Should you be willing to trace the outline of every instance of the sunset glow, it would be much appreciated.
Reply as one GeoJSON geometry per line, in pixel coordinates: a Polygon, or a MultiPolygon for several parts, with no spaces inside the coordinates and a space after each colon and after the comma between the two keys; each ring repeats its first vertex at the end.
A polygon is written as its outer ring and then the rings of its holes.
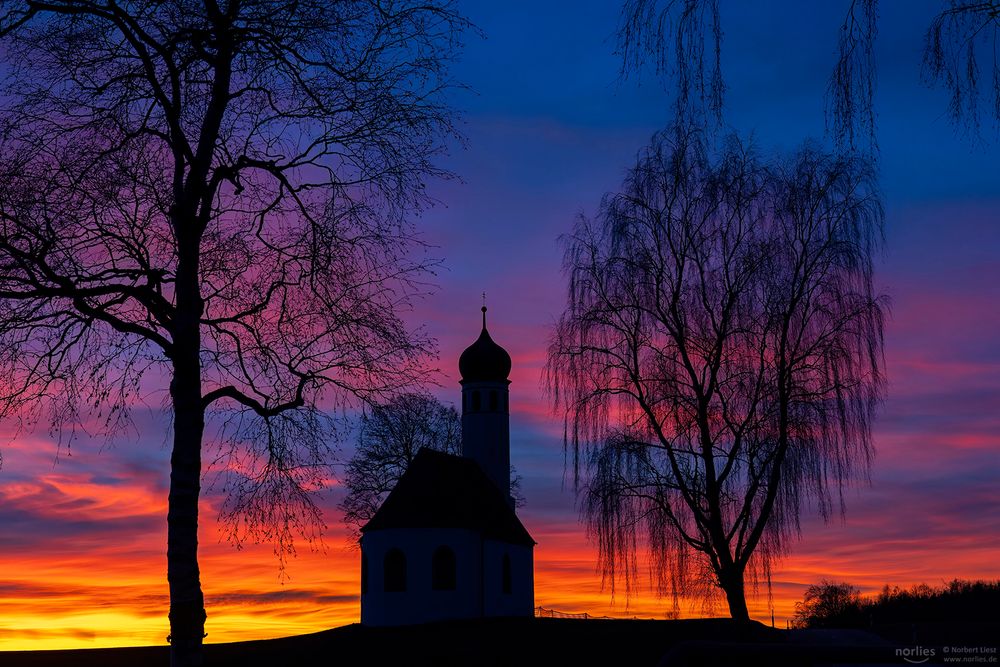
{"type": "MultiPolygon", "coordinates": [[[[619,63],[608,40],[620,2],[574,4],[470,3],[467,13],[490,39],[472,38],[457,74],[478,93],[455,98],[466,111],[467,150],[457,146],[445,165],[463,179],[434,184],[434,197],[443,203],[416,221],[444,268],[432,279],[440,287],[405,318],[438,339],[441,374],[435,396],[459,404],[457,357],[479,334],[480,292],[487,292],[491,335],[511,353],[511,459],[521,476],[526,505],[518,514],[535,540],[535,605],[561,611],[625,617],[666,618],[674,604],[651,590],[645,569],[631,594],[603,586],[594,550],[576,513],[571,453],[564,452],[562,423],[544,390],[543,373],[550,331],[566,300],[558,237],[569,230],[574,214],[594,212],[603,193],[617,187],[636,151],[667,119],[662,87],[651,80],[617,82],[619,63]]],[[[763,585],[749,601],[751,617],[783,628],[807,586],[825,579],[850,582],[871,594],[884,586],[1000,578],[1000,180],[1000,142],[974,149],[942,119],[947,99],[919,84],[921,32],[937,3],[931,1],[885,7],[880,109],[883,186],[887,204],[887,250],[876,266],[876,286],[892,299],[885,344],[889,395],[876,427],[872,482],[845,492],[846,516],[823,521],[811,507],[803,513],[801,537],[773,573],[772,598],[763,585]]],[[[111,443],[79,433],[70,448],[54,443],[43,423],[31,430],[0,423],[0,651],[163,644],[168,631],[165,551],[169,448],[164,434],[170,420],[154,408],[136,412],[136,431],[111,443]]],[[[336,509],[341,496],[334,479],[321,496],[328,526],[322,544],[301,544],[283,573],[269,543],[234,548],[217,521],[223,498],[209,470],[201,496],[200,563],[208,613],[207,643],[301,635],[359,621],[359,557],[336,509]]],[[[759,148],[789,150],[809,136],[823,138],[822,101],[836,38],[835,8],[747,10],[729,2],[727,40],[730,122],[741,131],[755,131],[759,148]]],[[[712,608],[697,600],[681,600],[680,617],[726,616],[725,601],[712,608]]],[[[342,442],[345,461],[353,443],[342,442]]]]}

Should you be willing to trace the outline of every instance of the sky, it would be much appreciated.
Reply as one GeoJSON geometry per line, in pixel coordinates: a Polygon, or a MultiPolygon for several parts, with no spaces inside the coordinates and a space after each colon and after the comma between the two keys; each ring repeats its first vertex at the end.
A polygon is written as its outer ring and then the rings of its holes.
{"type": "MultiPolygon", "coordinates": [[[[663,618],[673,605],[643,586],[628,598],[603,588],[595,556],[576,511],[571,477],[565,467],[561,428],[539,381],[551,328],[566,302],[558,237],[569,230],[575,216],[594,212],[603,193],[616,189],[637,151],[669,120],[669,96],[651,73],[621,81],[613,37],[619,2],[460,2],[484,37],[471,35],[454,75],[471,89],[455,94],[468,144],[455,147],[443,164],[460,178],[431,185],[439,204],[415,221],[441,263],[435,291],[408,316],[438,339],[441,374],[437,397],[458,403],[457,356],[478,336],[480,293],[487,292],[491,334],[513,357],[511,396],[512,461],[523,478],[523,521],[536,540],[535,604],[567,612],[663,618]]],[[[1000,578],[1000,169],[1000,141],[973,145],[948,123],[945,94],[922,85],[919,68],[923,32],[939,3],[886,0],[881,7],[877,104],[887,246],[877,265],[876,286],[893,302],[886,330],[888,397],[875,428],[876,457],[870,484],[848,490],[846,518],[825,522],[807,507],[800,538],[774,571],[772,592],[750,599],[751,616],[784,625],[807,586],[825,579],[851,582],[867,593],[891,585],[940,584],[954,578],[1000,578]]],[[[135,434],[110,444],[81,437],[70,452],[58,448],[44,427],[16,434],[7,424],[0,445],[0,650],[158,644],[167,635],[165,561],[168,452],[163,414],[139,414],[135,434]]],[[[334,484],[322,499],[328,526],[322,545],[303,545],[282,574],[269,544],[233,548],[217,526],[220,490],[207,487],[201,509],[201,567],[208,608],[207,642],[294,635],[358,621],[359,557],[335,509],[341,491],[334,484]]],[[[823,103],[843,4],[790,2],[722,3],[727,124],[766,151],[791,151],[805,139],[824,139],[823,103]]],[[[725,615],[725,607],[683,601],[681,616],[725,615]]]]}

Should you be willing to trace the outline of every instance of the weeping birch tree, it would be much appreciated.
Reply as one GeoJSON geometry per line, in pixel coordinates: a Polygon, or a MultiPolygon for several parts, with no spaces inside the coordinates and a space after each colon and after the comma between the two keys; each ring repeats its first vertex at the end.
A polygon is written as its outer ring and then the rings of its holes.
{"type": "Polygon", "coordinates": [[[422,287],[424,259],[410,257],[416,240],[407,216],[425,205],[424,182],[442,174],[433,161],[455,129],[444,93],[452,85],[448,70],[466,23],[447,0],[278,1],[26,1],[0,2],[0,48],[4,77],[0,108],[0,415],[31,425],[45,414],[64,432],[82,423],[114,433],[148,385],[162,379],[172,420],[167,551],[172,665],[200,665],[206,615],[198,564],[198,522],[203,458],[208,453],[229,471],[227,516],[235,539],[273,538],[281,554],[297,532],[310,535],[319,518],[312,493],[329,473],[328,410],[350,402],[374,403],[418,381],[429,341],[404,326],[397,314],[422,287]],[[219,436],[205,434],[214,417],[219,436]]]}
{"type": "Polygon", "coordinates": [[[595,219],[581,217],[565,241],[564,269],[569,282],[566,308],[556,326],[548,353],[547,380],[556,407],[566,417],[568,446],[574,455],[583,517],[597,546],[605,581],[632,590],[644,552],[660,593],[711,595],[721,589],[734,619],[747,620],[746,583],[768,582],[772,564],[791,546],[803,508],[812,502],[825,517],[844,510],[842,490],[854,480],[865,478],[872,460],[871,425],[883,392],[882,327],[884,302],[873,290],[873,255],[881,241],[882,210],[867,163],[805,147],[785,161],[768,163],[733,137],[716,152],[707,150],[700,133],[677,127],[660,134],[640,155],[619,192],[606,195],[595,219]]]}

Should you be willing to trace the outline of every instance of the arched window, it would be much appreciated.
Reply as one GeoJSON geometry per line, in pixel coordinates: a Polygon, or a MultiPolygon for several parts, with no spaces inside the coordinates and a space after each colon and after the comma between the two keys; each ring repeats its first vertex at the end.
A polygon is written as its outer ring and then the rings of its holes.
{"type": "Polygon", "coordinates": [[[454,551],[450,548],[446,546],[440,546],[435,551],[432,558],[432,589],[442,591],[455,590],[456,586],[456,559],[454,551]]]}
{"type": "Polygon", "coordinates": [[[512,594],[512,580],[511,561],[508,554],[504,554],[502,561],[502,592],[505,594],[512,594]]]}
{"type": "Polygon", "coordinates": [[[480,410],[481,406],[481,399],[479,391],[472,391],[472,411],[475,412],[480,410]]]}
{"type": "Polygon", "coordinates": [[[383,579],[385,592],[405,592],[407,587],[406,557],[401,550],[395,548],[388,551],[385,556],[383,566],[383,579]]]}
{"type": "Polygon", "coordinates": [[[497,391],[491,389],[489,397],[489,406],[491,411],[498,411],[498,398],[497,391]]]}
{"type": "Polygon", "coordinates": [[[361,556],[361,593],[365,595],[368,591],[368,562],[367,555],[363,553],[361,556]]]}

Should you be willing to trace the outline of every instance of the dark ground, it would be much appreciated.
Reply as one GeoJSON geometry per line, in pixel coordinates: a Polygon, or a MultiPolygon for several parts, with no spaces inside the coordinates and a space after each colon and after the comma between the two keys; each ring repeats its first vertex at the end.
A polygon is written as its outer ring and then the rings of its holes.
{"type": "MultiPolygon", "coordinates": [[[[523,667],[649,665],[765,665],[908,664],[895,654],[896,648],[911,643],[896,643],[859,630],[820,630],[792,631],[776,630],[757,623],[741,627],[726,619],[702,619],[669,621],[548,619],[535,618],[451,622],[395,628],[369,628],[353,625],[308,635],[278,639],[206,646],[206,666],[275,667],[303,665],[367,665],[523,667]]],[[[166,667],[169,661],[167,647],[21,652],[0,652],[0,667],[129,666],[166,667]]],[[[992,623],[958,638],[969,646],[994,645],[1000,635],[1000,624],[992,623]]]]}

